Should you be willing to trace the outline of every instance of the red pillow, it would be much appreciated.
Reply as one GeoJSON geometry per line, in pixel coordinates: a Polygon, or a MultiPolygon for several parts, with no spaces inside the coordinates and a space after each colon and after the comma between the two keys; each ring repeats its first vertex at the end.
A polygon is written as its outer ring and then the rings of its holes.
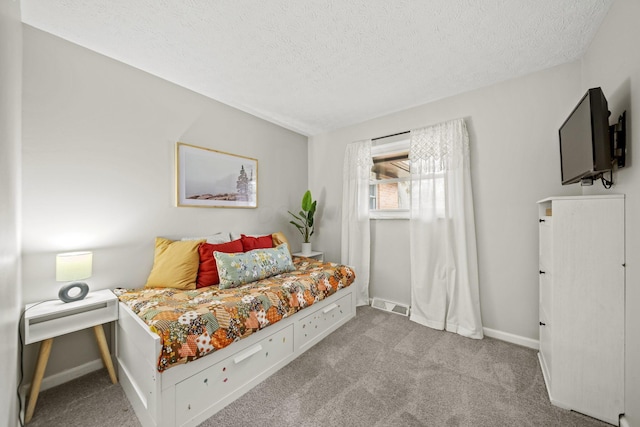
{"type": "Polygon", "coordinates": [[[240,239],[225,243],[217,244],[202,243],[199,247],[199,266],[196,283],[196,288],[200,288],[219,284],[219,276],[215,259],[213,255],[214,251],[229,253],[238,253],[243,252],[243,246],[241,240],[240,239]]]}
{"type": "Polygon", "coordinates": [[[257,237],[252,237],[241,234],[241,240],[244,252],[256,249],[264,249],[273,247],[272,235],[269,235],[257,237]]]}

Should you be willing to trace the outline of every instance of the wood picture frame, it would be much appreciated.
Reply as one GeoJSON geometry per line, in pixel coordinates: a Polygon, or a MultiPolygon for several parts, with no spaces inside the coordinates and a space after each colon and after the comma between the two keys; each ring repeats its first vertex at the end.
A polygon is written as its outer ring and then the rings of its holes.
{"type": "Polygon", "coordinates": [[[176,203],[178,207],[247,208],[257,208],[258,204],[257,190],[258,174],[258,160],[256,159],[179,142],[176,145],[176,203]]]}

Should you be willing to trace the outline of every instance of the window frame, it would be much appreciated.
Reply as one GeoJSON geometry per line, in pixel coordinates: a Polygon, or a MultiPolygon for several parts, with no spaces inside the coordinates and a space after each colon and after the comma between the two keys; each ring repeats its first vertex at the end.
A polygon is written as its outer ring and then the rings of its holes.
{"type": "MultiPolygon", "coordinates": [[[[402,135],[402,139],[383,142],[382,141],[371,147],[371,154],[372,162],[375,157],[385,155],[390,155],[408,152],[410,147],[410,140],[408,135],[402,135]]],[[[406,220],[410,219],[410,209],[369,209],[369,217],[373,220],[395,220],[397,219],[406,220]]],[[[394,178],[377,180],[371,179],[369,183],[370,188],[375,185],[387,183],[402,182],[409,182],[409,191],[411,191],[411,175],[405,178],[394,178]]],[[[409,194],[409,199],[411,202],[411,194],[409,194]]]]}

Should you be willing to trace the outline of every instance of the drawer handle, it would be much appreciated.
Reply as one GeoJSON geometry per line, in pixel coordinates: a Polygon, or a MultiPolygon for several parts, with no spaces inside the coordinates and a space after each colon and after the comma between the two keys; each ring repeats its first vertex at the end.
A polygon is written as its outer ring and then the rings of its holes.
{"type": "Polygon", "coordinates": [[[546,323],[544,323],[540,321],[539,324],[541,326],[546,326],[546,323]]]}
{"type": "Polygon", "coordinates": [[[545,274],[545,271],[539,270],[539,274],[541,275],[545,274]]]}
{"type": "Polygon", "coordinates": [[[263,347],[259,344],[250,349],[244,353],[234,358],[234,364],[238,364],[244,360],[261,351],[263,347]]]}
{"type": "Polygon", "coordinates": [[[335,303],[332,304],[328,306],[323,310],[323,314],[326,314],[338,307],[339,306],[335,303]]]}

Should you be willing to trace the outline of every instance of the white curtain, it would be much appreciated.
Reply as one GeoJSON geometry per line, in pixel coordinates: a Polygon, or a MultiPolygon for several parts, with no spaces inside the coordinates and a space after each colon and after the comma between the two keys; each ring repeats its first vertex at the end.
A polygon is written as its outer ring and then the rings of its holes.
{"type": "Polygon", "coordinates": [[[411,277],[411,320],[436,329],[442,329],[472,338],[483,338],[483,333],[480,314],[476,238],[469,161],[469,139],[464,121],[460,119],[411,131],[410,147],[411,177],[410,251],[411,277]]]}
{"type": "Polygon", "coordinates": [[[370,173],[372,165],[371,148],[371,139],[352,143],[347,146],[344,159],[343,182],[341,262],[354,268],[356,275],[356,305],[369,305],[369,300],[370,240],[369,207],[369,189],[370,173]]]}

